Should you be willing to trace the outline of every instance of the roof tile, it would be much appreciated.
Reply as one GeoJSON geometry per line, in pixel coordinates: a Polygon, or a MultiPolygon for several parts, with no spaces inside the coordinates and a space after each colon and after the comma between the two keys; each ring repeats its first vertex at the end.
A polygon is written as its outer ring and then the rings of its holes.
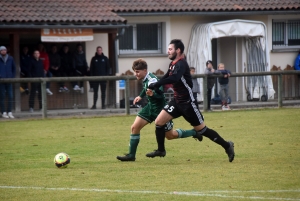
{"type": "Polygon", "coordinates": [[[9,0],[9,1],[0,1],[0,23],[11,22],[42,23],[42,22],[57,23],[73,22],[78,23],[78,22],[83,23],[87,22],[92,23],[118,23],[122,24],[126,23],[126,19],[125,19],[116,14],[120,12],[125,13],[139,12],[137,13],[148,12],[205,12],[228,11],[232,12],[239,11],[254,11],[293,10],[300,10],[300,0],[220,0],[216,1],[210,0],[129,0],[54,0],[30,0],[9,0]]]}

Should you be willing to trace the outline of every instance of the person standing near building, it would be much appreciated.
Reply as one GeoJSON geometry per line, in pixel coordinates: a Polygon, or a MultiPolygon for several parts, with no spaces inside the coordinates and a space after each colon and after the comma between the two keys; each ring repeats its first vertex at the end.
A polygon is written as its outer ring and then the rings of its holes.
{"type": "MultiPolygon", "coordinates": [[[[23,78],[25,78],[29,77],[29,66],[31,63],[32,58],[29,53],[29,49],[28,46],[24,46],[20,55],[20,61],[21,77],[23,78]]],[[[29,94],[28,83],[22,83],[22,87],[27,95],[29,94]]]]}
{"type": "MultiPolygon", "coordinates": [[[[186,61],[182,58],[182,54],[184,51],[184,45],[181,40],[177,39],[173,39],[170,43],[168,47],[168,57],[172,61],[169,66],[167,73],[157,82],[153,83],[148,86],[149,89],[154,90],[165,84],[172,83],[174,88],[174,97],[163,109],[159,114],[155,121],[156,129],[156,136],[158,147],[158,149],[145,155],[148,157],[166,156],[165,143],[165,134],[164,125],[168,122],[175,118],[182,116],[195,128],[189,131],[188,135],[194,135],[200,137],[204,136],[208,138],[215,143],[223,147],[225,151],[228,156],[229,162],[233,161],[235,156],[234,149],[234,143],[230,141],[225,141],[217,132],[212,129],[208,128],[204,122],[203,116],[195,104],[195,100],[192,93],[192,80],[189,67],[186,61]]],[[[178,135],[182,134],[178,130],[178,135]]]]}
{"type": "MultiPolygon", "coordinates": [[[[13,94],[12,83],[0,83],[0,104],[2,116],[4,118],[14,118],[13,114],[12,114],[13,94]],[[8,101],[7,103],[7,107],[5,110],[5,106],[6,94],[7,94],[8,101]]],[[[13,57],[12,57],[7,54],[7,50],[5,46],[1,46],[0,49],[0,79],[5,78],[15,78],[16,68],[15,63],[13,57]]]]}
{"type": "MultiPolygon", "coordinates": [[[[49,58],[49,57],[43,44],[44,43],[39,43],[38,45],[38,49],[40,54],[40,58],[38,59],[42,60],[44,68],[44,77],[48,77],[50,78],[52,77],[52,73],[49,70],[50,65],[49,58]]],[[[46,85],[46,91],[48,95],[53,95],[53,94],[50,89],[50,82],[47,82],[46,85]]]]}
{"type": "MultiPolygon", "coordinates": [[[[35,50],[33,54],[33,58],[29,67],[29,76],[33,78],[43,78],[44,76],[44,69],[43,62],[40,58],[40,52],[37,50],[35,50]]],[[[36,93],[37,92],[39,104],[39,109],[42,109],[42,102],[41,87],[41,83],[37,82],[33,82],[35,83],[31,83],[31,88],[29,98],[29,111],[32,112],[34,111],[34,101],[36,93]]]]}
{"type": "MultiPolygon", "coordinates": [[[[66,44],[64,44],[61,53],[60,51],[61,69],[61,74],[65,77],[70,77],[74,76],[75,72],[73,71],[75,71],[73,67],[73,58],[68,45],[66,44]]],[[[73,82],[72,81],[72,85],[74,85],[77,83],[73,82]]]]}
{"type": "MultiPolygon", "coordinates": [[[[109,60],[103,53],[102,47],[100,46],[99,45],[96,49],[96,51],[95,56],[91,59],[90,70],[90,76],[108,76],[109,74],[110,65],[109,64],[109,60]]],[[[101,97],[102,105],[102,109],[105,109],[106,89],[107,81],[94,81],[90,83],[93,89],[94,94],[93,105],[91,109],[96,109],[96,105],[98,97],[99,86],[100,84],[101,92],[101,97]]]]}
{"type": "MultiPolygon", "coordinates": [[[[57,51],[57,46],[52,44],[51,51],[49,54],[50,68],[49,68],[51,73],[55,76],[58,77],[63,77],[63,72],[61,68],[61,60],[60,56],[57,51]]],[[[58,84],[60,88],[59,87],[59,92],[69,92],[68,88],[64,85],[64,82],[59,82],[58,84]]]]}
{"type": "MultiPolygon", "coordinates": [[[[207,82],[207,109],[208,111],[212,111],[211,106],[211,101],[212,89],[215,83],[216,79],[216,78],[209,76],[208,75],[207,82]]],[[[213,64],[211,60],[208,60],[206,63],[206,65],[205,74],[210,75],[215,74],[215,71],[213,67],[213,64]]]]}
{"type": "MultiPolygon", "coordinates": [[[[75,70],[75,75],[78,76],[86,76],[89,69],[87,62],[85,53],[81,44],[78,44],[77,47],[76,51],[73,56],[73,67],[75,70]]],[[[81,91],[81,93],[84,93],[84,90],[83,81],[80,81],[79,84],[75,84],[73,87],[73,90],[76,91],[81,91]]]]}
{"type": "Polygon", "coordinates": [[[217,69],[216,73],[224,75],[222,76],[224,77],[220,77],[219,76],[218,81],[220,85],[219,96],[220,94],[222,103],[221,108],[223,110],[230,110],[230,108],[228,104],[229,85],[229,78],[231,74],[231,72],[230,71],[225,69],[225,65],[222,63],[221,62],[218,66],[218,71],[217,69]]]}

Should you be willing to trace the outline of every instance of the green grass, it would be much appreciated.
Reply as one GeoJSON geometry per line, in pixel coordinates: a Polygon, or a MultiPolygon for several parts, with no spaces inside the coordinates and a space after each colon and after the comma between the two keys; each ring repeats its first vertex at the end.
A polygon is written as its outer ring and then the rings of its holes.
{"type": "MultiPolygon", "coordinates": [[[[201,143],[190,138],[166,141],[167,156],[163,158],[146,158],[144,154],[156,148],[156,142],[154,132],[154,124],[148,125],[142,131],[136,162],[121,162],[116,160],[116,156],[127,152],[131,125],[136,116],[127,116],[38,120],[10,121],[0,121],[0,200],[144,200],[226,200],[300,200],[300,125],[299,121],[300,109],[292,109],[269,109],[204,113],[206,123],[209,127],[218,131],[223,138],[234,141],[235,145],[236,158],[232,163],[228,162],[227,156],[222,148],[205,137],[201,143]],[[71,163],[67,169],[57,169],[53,162],[54,156],[60,152],[67,152],[71,158],[71,163]]],[[[190,125],[182,118],[174,120],[175,128],[189,129],[190,125]]]]}

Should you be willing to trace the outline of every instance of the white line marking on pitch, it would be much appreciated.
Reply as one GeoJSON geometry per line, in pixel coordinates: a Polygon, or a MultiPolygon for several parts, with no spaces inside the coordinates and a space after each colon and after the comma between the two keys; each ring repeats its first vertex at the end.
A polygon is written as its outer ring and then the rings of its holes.
{"type": "Polygon", "coordinates": [[[14,186],[0,186],[0,189],[23,189],[44,190],[50,190],[63,191],[67,190],[72,191],[98,192],[105,192],[124,193],[128,193],[149,194],[160,194],[181,195],[191,196],[212,197],[234,198],[248,199],[259,200],[291,200],[300,201],[300,198],[290,198],[270,197],[248,196],[237,196],[233,195],[215,194],[218,193],[228,193],[226,194],[233,193],[268,193],[289,192],[300,192],[300,189],[290,190],[260,190],[238,191],[214,191],[192,192],[176,192],[178,191],[171,192],[155,191],[123,190],[98,189],[92,189],[70,188],[56,188],[40,187],[36,187],[14,186]]]}

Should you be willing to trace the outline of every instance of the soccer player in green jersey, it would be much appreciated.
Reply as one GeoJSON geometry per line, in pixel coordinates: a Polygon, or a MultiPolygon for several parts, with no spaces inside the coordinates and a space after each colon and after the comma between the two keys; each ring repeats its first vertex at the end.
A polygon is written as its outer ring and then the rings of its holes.
{"type": "MultiPolygon", "coordinates": [[[[133,104],[139,102],[142,98],[146,96],[148,100],[148,104],[139,112],[134,122],[131,127],[130,143],[129,148],[129,153],[124,156],[117,156],[117,159],[121,161],[135,161],[136,150],[139,143],[140,137],[140,133],[141,129],[149,123],[153,122],[166,105],[167,104],[163,92],[163,88],[162,86],[154,90],[149,89],[148,86],[159,81],[156,76],[147,70],[147,63],[143,59],[139,59],[135,61],[134,60],[132,68],[138,80],[143,80],[143,89],[140,94],[134,99],[133,104]]],[[[173,130],[173,124],[172,120],[164,124],[165,137],[169,140],[181,138],[191,137],[191,136],[197,140],[202,141],[202,135],[197,135],[197,133],[194,129],[190,130],[185,130],[179,129],[173,130]]],[[[152,153],[145,155],[148,157],[153,157],[157,156],[164,157],[166,154],[166,152],[159,152],[159,156],[156,151],[154,156],[152,153]]]]}
{"type": "MultiPolygon", "coordinates": [[[[158,81],[157,77],[153,74],[147,70],[147,63],[143,59],[139,59],[135,61],[134,60],[132,68],[138,80],[143,80],[143,89],[140,94],[134,99],[133,104],[135,104],[140,101],[143,97],[147,96],[148,104],[144,107],[142,109],[138,114],[134,122],[131,127],[130,143],[129,148],[129,153],[124,156],[117,156],[117,159],[121,161],[135,161],[136,150],[139,143],[140,137],[140,133],[141,129],[149,123],[153,122],[164,107],[166,103],[165,97],[163,93],[163,87],[161,87],[157,90],[152,90],[148,89],[149,85],[158,81]]],[[[173,131],[173,121],[168,121],[165,126],[165,132],[169,132],[169,133],[173,131]]]]}

